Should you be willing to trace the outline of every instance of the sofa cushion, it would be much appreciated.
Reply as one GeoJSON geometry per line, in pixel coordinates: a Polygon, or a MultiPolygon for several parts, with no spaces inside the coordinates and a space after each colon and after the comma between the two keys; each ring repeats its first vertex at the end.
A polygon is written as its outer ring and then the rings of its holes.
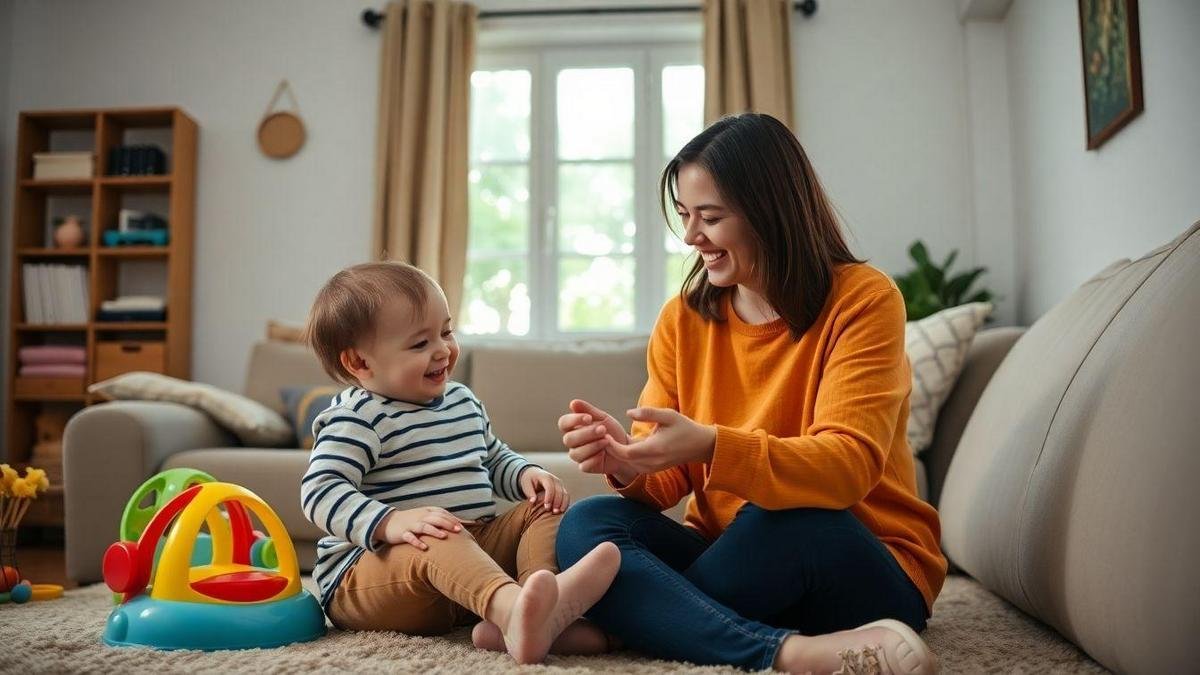
{"type": "Polygon", "coordinates": [[[315,443],[312,428],[313,423],[318,415],[330,406],[332,397],[339,393],[343,388],[339,385],[313,385],[311,386],[291,386],[282,388],[280,394],[285,406],[285,416],[294,429],[296,440],[301,449],[311,450],[315,443]]]}
{"type": "Polygon", "coordinates": [[[984,330],[975,336],[965,358],[963,367],[945,403],[939,411],[932,441],[928,449],[920,455],[918,465],[918,478],[923,468],[927,476],[926,491],[921,496],[937,507],[945,476],[964,429],[979,399],[994,373],[1013,345],[1026,329],[1022,327],[998,327],[984,330]]]}
{"type": "Polygon", "coordinates": [[[924,318],[906,323],[906,353],[911,365],[913,384],[910,397],[910,412],[906,430],[909,443],[914,453],[922,453],[931,443],[939,410],[956,382],[976,333],[992,310],[992,304],[980,302],[951,307],[924,318]]]}
{"type": "Polygon", "coordinates": [[[245,395],[281,414],[286,411],[280,392],[285,386],[310,385],[336,385],[337,383],[325,373],[316,357],[308,347],[301,343],[270,340],[254,344],[250,357],[244,389],[245,395]]]}
{"type": "Polygon", "coordinates": [[[993,377],[967,425],[947,475],[940,502],[944,549],[954,562],[993,591],[1062,632],[1106,666],[1118,671],[1180,672],[1195,669],[1193,639],[1200,631],[1200,585],[1195,582],[1195,561],[1200,558],[1200,529],[1185,524],[1200,508],[1200,492],[1193,487],[1200,468],[1196,440],[1200,435],[1200,342],[1200,222],[1176,240],[1132,262],[1120,260],[1096,275],[1035,323],[1015,345],[993,377]]]}
{"type": "Polygon", "coordinates": [[[251,399],[210,385],[176,378],[153,372],[134,371],[122,374],[88,386],[88,392],[99,394],[111,400],[165,401],[183,404],[202,410],[224,428],[235,434],[243,444],[274,447],[292,443],[293,431],[285,419],[275,411],[251,399]]]}
{"type": "Polygon", "coordinates": [[[585,399],[607,411],[623,423],[629,423],[624,413],[635,405],[647,377],[645,358],[647,338],[632,339],[583,341],[565,344],[524,344],[517,346],[475,345],[472,351],[470,386],[486,408],[496,434],[518,452],[565,452],[557,426],[558,417],[567,412],[569,403],[573,398],[585,399]]]}

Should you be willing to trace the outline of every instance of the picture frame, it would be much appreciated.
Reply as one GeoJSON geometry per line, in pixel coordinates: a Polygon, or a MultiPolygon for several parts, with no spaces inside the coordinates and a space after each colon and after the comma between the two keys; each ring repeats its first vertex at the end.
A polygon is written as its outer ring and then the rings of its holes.
{"type": "Polygon", "coordinates": [[[1144,105],[1143,99],[1137,0],[1078,0],[1084,85],[1085,127],[1087,150],[1096,150],[1142,112],[1144,105]]]}

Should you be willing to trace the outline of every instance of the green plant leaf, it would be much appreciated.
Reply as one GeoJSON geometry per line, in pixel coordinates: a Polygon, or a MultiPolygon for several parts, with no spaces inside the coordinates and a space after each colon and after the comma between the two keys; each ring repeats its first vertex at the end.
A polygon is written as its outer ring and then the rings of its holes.
{"type": "Polygon", "coordinates": [[[963,303],[959,304],[967,304],[977,302],[991,302],[994,296],[989,290],[982,290],[969,298],[963,303]]]}
{"type": "Polygon", "coordinates": [[[946,260],[942,266],[942,270],[944,274],[948,273],[949,269],[958,255],[958,250],[956,249],[951,251],[946,260]]]}
{"type": "Polygon", "coordinates": [[[961,274],[948,281],[945,287],[943,295],[943,300],[950,306],[954,306],[962,303],[962,297],[967,292],[978,277],[987,270],[983,266],[961,274]]]}
{"type": "Polygon", "coordinates": [[[930,263],[927,251],[925,245],[919,239],[910,246],[909,253],[911,258],[918,264],[918,268],[923,265],[929,265],[930,263]]]}

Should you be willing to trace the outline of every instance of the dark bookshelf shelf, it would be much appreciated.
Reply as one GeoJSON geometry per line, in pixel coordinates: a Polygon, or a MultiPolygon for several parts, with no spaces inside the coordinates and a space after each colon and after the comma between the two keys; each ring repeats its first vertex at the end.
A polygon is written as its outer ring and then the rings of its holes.
{"type": "Polygon", "coordinates": [[[19,182],[21,188],[33,191],[51,194],[89,194],[93,187],[93,179],[24,179],[19,182]]]}
{"type": "Polygon", "coordinates": [[[37,324],[21,323],[16,326],[16,331],[31,332],[64,332],[83,331],[87,329],[87,324],[37,324]]]}
{"type": "Polygon", "coordinates": [[[71,249],[36,247],[24,247],[17,250],[18,255],[24,258],[60,258],[64,259],[79,258],[86,258],[90,256],[90,249],[86,247],[82,247],[71,249]]]}
{"type": "Polygon", "coordinates": [[[91,325],[98,331],[143,331],[166,330],[168,324],[165,322],[96,322],[91,325]]]}
{"type": "Polygon", "coordinates": [[[165,246],[118,246],[114,247],[100,247],[97,251],[98,255],[103,258],[146,258],[165,257],[169,255],[169,247],[165,246]]]}

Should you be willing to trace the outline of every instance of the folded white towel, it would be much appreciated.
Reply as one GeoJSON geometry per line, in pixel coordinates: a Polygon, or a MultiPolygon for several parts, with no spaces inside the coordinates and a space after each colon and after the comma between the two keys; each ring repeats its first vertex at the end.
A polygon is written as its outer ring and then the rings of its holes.
{"type": "Polygon", "coordinates": [[[119,311],[142,310],[158,311],[165,309],[165,301],[162,297],[156,296],[124,296],[111,300],[102,301],[101,309],[107,311],[119,311]]]}

